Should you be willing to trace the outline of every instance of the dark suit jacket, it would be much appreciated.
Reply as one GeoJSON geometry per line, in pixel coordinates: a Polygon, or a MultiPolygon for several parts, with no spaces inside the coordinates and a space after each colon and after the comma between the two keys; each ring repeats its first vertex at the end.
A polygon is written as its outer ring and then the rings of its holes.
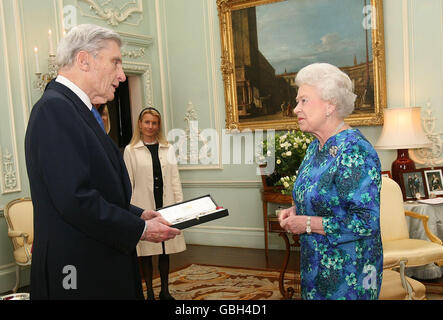
{"type": "Polygon", "coordinates": [[[31,113],[25,139],[25,154],[32,199],[34,207],[34,233],[33,256],[31,271],[31,299],[143,299],[141,283],[135,248],[143,231],[145,223],[140,217],[143,210],[130,204],[131,192],[130,182],[124,162],[116,145],[103,131],[86,105],[66,86],[53,81],[47,87],[42,97],[34,106],[31,113]]]}

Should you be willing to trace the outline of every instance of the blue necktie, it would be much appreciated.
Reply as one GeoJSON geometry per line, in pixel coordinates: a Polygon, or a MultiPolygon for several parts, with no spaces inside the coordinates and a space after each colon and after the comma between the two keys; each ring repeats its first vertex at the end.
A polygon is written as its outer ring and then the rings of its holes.
{"type": "Polygon", "coordinates": [[[99,113],[95,107],[93,106],[91,110],[95,118],[105,133],[106,133],[106,130],[105,130],[103,121],[99,113]]]}

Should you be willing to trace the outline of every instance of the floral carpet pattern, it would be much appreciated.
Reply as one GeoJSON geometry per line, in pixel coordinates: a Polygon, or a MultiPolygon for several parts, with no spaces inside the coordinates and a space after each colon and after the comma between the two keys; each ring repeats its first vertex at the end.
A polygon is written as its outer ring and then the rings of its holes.
{"type": "MultiPolygon", "coordinates": [[[[283,298],[279,290],[279,271],[273,271],[259,270],[251,269],[193,264],[182,269],[169,274],[169,289],[172,296],[177,300],[281,300],[283,298]]],[[[296,295],[300,292],[300,285],[299,275],[288,271],[285,275],[285,288],[290,287],[294,288],[296,295]]],[[[160,289],[160,280],[158,277],[153,280],[154,293],[157,299],[160,289]]],[[[146,297],[146,290],[144,282],[143,284],[144,292],[146,297]]]]}

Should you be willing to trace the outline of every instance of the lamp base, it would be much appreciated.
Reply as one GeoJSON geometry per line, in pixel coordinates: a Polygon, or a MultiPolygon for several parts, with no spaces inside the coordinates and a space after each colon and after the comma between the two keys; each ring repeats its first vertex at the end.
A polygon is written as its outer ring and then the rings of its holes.
{"type": "Polygon", "coordinates": [[[397,152],[397,158],[392,164],[391,168],[392,176],[393,180],[397,182],[400,186],[401,184],[401,175],[403,171],[416,169],[415,164],[409,157],[408,150],[409,149],[398,149],[397,152]]]}

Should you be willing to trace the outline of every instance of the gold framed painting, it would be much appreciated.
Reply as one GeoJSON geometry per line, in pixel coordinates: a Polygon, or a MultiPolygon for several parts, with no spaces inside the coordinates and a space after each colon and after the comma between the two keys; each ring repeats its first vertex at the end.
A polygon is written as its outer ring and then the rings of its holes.
{"type": "Polygon", "coordinates": [[[345,120],[348,124],[356,126],[371,126],[383,124],[383,110],[386,106],[386,80],[382,0],[217,0],[221,39],[221,68],[223,78],[227,129],[268,129],[285,130],[298,128],[297,120],[292,111],[295,107],[297,88],[294,83],[295,76],[302,67],[315,62],[327,62],[335,65],[349,75],[353,82],[357,97],[354,112],[345,120]]]}

